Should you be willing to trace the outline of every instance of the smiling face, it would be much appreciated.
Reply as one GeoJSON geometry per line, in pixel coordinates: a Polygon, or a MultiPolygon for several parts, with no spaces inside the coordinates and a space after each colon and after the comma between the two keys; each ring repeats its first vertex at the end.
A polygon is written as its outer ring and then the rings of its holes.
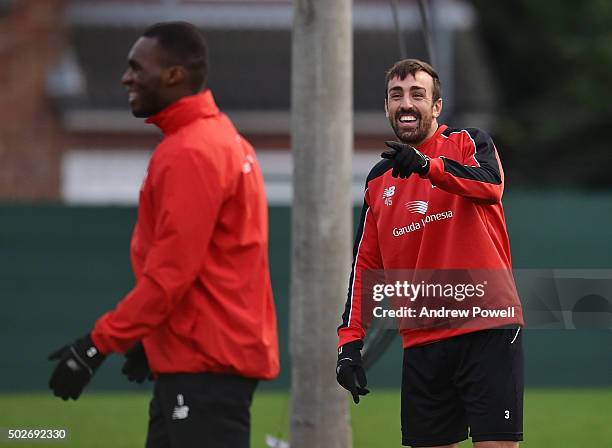
{"type": "Polygon", "coordinates": [[[438,126],[437,119],[442,109],[442,99],[433,100],[433,78],[424,71],[417,71],[414,76],[409,73],[403,80],[398,77],[394,77],[389,80],[387,87],[387,97],[385,103],[385,112],[394,131],[400,141],[414,146],[418,145],[434,134],[438,126]]]}
{"type": "Polygon", "coordinates": [[[164,108],[169,104],[164,98],[166,70],[162,52],[155,38],[140,37],[135,43],[128,56],[128,67],[121,80],[122,84],[128,89],[128,100],[134,116],[139,117],[148,117],[155,114],[164,108]]]}

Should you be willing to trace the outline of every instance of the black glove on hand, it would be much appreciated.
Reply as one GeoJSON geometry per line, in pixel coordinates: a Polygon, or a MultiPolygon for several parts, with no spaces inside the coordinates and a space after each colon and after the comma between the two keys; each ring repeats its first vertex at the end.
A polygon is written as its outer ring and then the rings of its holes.
{"type": "Polygon", "coordinates": [[[75,400],[79,397],[82,391],[107,356],[101,354],[91,339],[90,334],[76,341],[71,345],[67,345],[49,355],[48,359],[52,361],[60,360],[53,372],[49,382],[49,386],[53,391],[54,395],[60,397],[64,400],[71,398],[75,400]]]}
{"type": "Polygon", "coordinates": [[[398,176],[403,179],[407,178],[414,172],[420,175],[426,174],[429,169],[429,159],[419,151],[413,147],[409,145],[393,141],[385,141],[385,145],[391,149],[384,151],[381,155],[382,158],[393,160],[392,177],[397,178],[398,176]]]}
{"type": "Polygon", "coordinates": [[[149,368],[147,357],[142,343],[140,341],[125,353],[125,361],[122,368],[122,373],[127,376],[128,380],[131,382],[143,383],[147,378],[151,379],[153,378],[149,368]]]}
{"type": "Polygon", "coordinates": [[[360,351],[363,347],[363,343],[360,339],[343,345],[338,349],[338,359],[336,372],[337,374],[337,380],[340,385],[351,393],[356,404],[360,401],[359,395],[367,395],[370,391],[366,388],[367,382],[364,368],[363,368],[361,355],[360,351]]]}

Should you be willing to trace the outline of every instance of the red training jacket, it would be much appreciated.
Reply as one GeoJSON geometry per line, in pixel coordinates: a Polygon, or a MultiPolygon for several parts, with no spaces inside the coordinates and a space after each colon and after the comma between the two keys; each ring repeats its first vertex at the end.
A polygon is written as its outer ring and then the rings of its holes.
{"type": "Polygon", "coordinates": [[[151,370],[155,373],[216,372],[270,380],[279,374],[279,362],[276,318],[269,274],[268,255],[268,214],[262,175],[252,147],[236,130],[228,118],[218,110],[210,90],[199,94],[183,98],[146,120],[162,129],[164,137],[153,153],[140,193],[138,216],[131,243],[131,259],[137,284],[114,309],[98,319],[91,337],[102,353],[124,352],[139,340],[143,341],[151,370]]]}
{"type": "Polygon", "coordinates": [[[363,209],[354,247],[354,258],[345,310],[338,330],[340,346],[352,341],[364,338],[367,324],[363,321],[362,310],[369,310],[370,304],[362,303],[362,277],[365,270],[396,270],[400,269],[421,270],[447,269],[496,270],[507,273],[509,279],[508,286],[496,301],[496,305],[514,308],[514,317],[474,320],[463,328],[402,328],[403,346],[407,347],[425,344],[481,329],[513,324],[523,325],[522,310],[511,275],[511,255],[501,200],[504,186],[504,175],[495,146],[487,133],[477,129],[451,129],[442,124],[432,136],[417,148],[430,158],[430,169],[423,178],[415,174],[406,179],[391,177],[392,161],[384,159],[373,168],[367,178],[363,209]]]}

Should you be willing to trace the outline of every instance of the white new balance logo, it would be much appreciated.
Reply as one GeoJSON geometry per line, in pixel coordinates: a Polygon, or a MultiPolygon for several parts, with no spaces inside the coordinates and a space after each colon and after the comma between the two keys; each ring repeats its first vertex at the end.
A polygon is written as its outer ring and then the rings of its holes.
{"type": "Polygon", "coordinates": [[[177,397],[177,406],[175,406],[172,415],[172,419],[175,420],[180,419],[184,419],[188,417],[189,407],[185,405],[184,404],[184,398],[182,394],[178,394],[177,397]]]}
{"type": "Polygon", "coordinates": [[[409,212],[414,213],[418,213],[424,215],[427,213],[428,207],[428,202],[426,201],[410,201],[405,204],[406,207],[409,212]]]}
{"type": "Polygon", "coordinates": [[[384,199],[384,203],[388,206],[392,205],[392,196],[394,195],[395,191],[395,186],[390,186],[384,190],[382,198],[384,199]]]}

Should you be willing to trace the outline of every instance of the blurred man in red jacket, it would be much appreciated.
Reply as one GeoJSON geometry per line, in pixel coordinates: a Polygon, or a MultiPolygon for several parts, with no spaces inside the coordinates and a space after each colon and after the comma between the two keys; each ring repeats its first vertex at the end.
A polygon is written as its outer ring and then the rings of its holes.
{"type": "Polygon", "coordinates": [[[134,288],[119,302],[116,308],[100,317],[89,334],[52,354],[50,359],[59,361],[50,381],[50,387],[57,396],[76,399],[107,355],[113,352],[128,352],[123,370],[130,380],[142,381],[151,374],[156,379],[150,414],[147,447],[181,447],[202,446],[202,440],[209,447],[249,447],[250,407],[257,380],[275,378],[279,371],[277,328],[268,264],[268,220],[263,178],[252,147],[236,130],[228,118],[218,110],[210,90],[202,90],[207,77],[207,49],[202,34],[193,26],[182,21],[152,25],[136,42],[128,55],[128,67],[122,78],[133,114],[160,128],[165,136],[153,153],[140,193],[138,216],[131,243],[131,258],[136,281],[134,288]]]}

